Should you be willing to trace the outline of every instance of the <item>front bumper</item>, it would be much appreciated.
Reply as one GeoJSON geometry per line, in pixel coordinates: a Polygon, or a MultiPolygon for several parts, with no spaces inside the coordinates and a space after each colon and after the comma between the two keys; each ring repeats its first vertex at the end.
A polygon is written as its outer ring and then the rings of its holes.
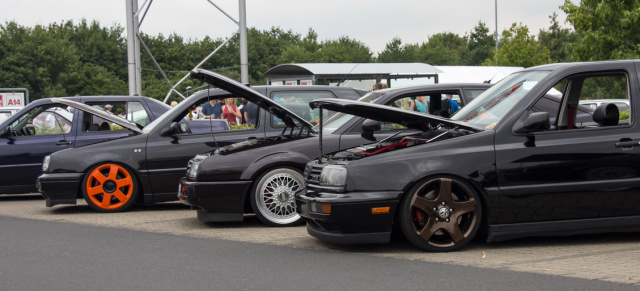
{"type": "Polygon", "coordinates": [[[388,243],[390,239],[395,213],[403,192],[399,191],[365,192],[339,193],[332,193],[308,191],[309,192],[296,194],[296,210],[307,223],[307,230],[309,234],[321,240],[334,243],[345,244],[388,243]],[[311,203],[327,203],[331,205],[331,214],[324,214],[311,211],[311,203]],[[372,213],[372,209],[381,207],[389,207],[389,211],[385,213],[372,213]]]}
{"type": "Polygon", "coordinates": [[[182,178],[179,185],[178,198],[183,204],[191,206],[194,209],[198,210],[198,219],[203,222],[242,221],[244,212],[244,202],[251,185],[252,181],[197,182],[182,178]]]}
{"type": "Polygon", "coordinates": [[[84,173],[45,173],[38,177],[36,182],[38,190],[44,197],[46,200],[46,206],[49,207],[60,204],[75,204],[78,197],[78,193],[80,185],[84,176],[84,173]]]}

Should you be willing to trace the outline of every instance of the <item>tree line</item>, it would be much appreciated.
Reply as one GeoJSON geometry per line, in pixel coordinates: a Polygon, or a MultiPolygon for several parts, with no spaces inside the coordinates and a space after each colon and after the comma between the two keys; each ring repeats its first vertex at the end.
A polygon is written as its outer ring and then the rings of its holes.
{"type": "MultiPolygon", "coordinates": [[[[636,1],[616,1],[582,0],[578,6],[567,0],[562,7],[572,28],[561,27],[555,13],[549,17],[549,27],[533,34],[526,25],[515,23],[499,35],[499,50],[495,52],[495,39],[486,24],[480,21],[469,32],[462,35],[449,32],[437,33],[428,37],[428,41],[421,43],[403,43],[400,38],[394,38],[387,43],[384,50],[375,54],[362,42],[346,36],[330,40],[319,41],[316,32],[311,28],[305,36],[276,27],[267,30],[247,29],[250,83],[264,85],[263,72],[277,65],[288,63],[363,63],[422,62],[434,65],[465,65],[472,66],[487,65],[528,67],[547,63],[639,58],[640,54],[640,26],[636,25],[640,19],[640,4],[636,1]]],[[[48,97],[83,95],[128,95],[127,57],[125,28],[119,25],[104,27],[95,21],[82,20],[78,24],[72,21],[27,27],[13,21],[0,25],[0,88],[28,88],[31,100],[48,97]]],[[[141,33],[143,40],[171,81],[176,83],[194,66],[227,39],[214,39],[207,37],[201,40],[187,40],[176,34],[154,36],[141,33]]],[[[239,40],[237,35],[201,66],[239,80],[239,40]]],[[[162,100],[169,89],[149,57],[142,53],[142,94],[162,100]]],[[[197,81],[188,79],[177,88],[183,92],[187,86],[198,87],[197,81]]]]}

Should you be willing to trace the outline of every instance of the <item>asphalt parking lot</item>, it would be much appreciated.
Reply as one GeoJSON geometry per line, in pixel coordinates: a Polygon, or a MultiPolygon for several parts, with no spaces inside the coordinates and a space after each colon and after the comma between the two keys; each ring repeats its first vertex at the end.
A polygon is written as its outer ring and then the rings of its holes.
{"type": "Polygon", "coordinates": [[[72,223],[193,237],[210,238],[274,245],[331,252],[339,252],[384,257],[496,269],[529,272],[638,285],[640,286],[640,269],[637,264],[640,260],[640,233],[624,233],[559,237],[528,238],[496,243],[488,243],[477,241],[460,251],[451,253],[429,253],[418,250],[408,243],[401,235],[394,237],[391,243],[386,245],[369,245],[343,246],[324,243],[308,235],[304,226],[283,228],[272,228],[264,226],[253,216],[246,216],[243,223],[202,223],[197,220],[196,213],[178,202],[164,203],[148,206],[135,207],[130,211],[122,213],[104,214],[95,212],[82,200],[78,200],[78,205],[47,207],[38,194],[32,195],[0,195],[0,216],[6,216],[64,223],[72,223]]]}

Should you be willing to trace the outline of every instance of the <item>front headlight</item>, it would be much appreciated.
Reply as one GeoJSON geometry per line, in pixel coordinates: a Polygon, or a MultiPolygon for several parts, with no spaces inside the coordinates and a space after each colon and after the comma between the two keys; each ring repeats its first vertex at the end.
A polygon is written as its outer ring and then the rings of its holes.
{"type": "Polygon", "coordinates": [[[338,165],[328,165],[323,168],[320,177],[320,185],[323,186],[342,187],[346,185],[347,171],[345,167],[338,165]]]}
{"type": "Polygon", "coordinates": [[[42,167],[42,171],[45,172],[48,170],[50,162],[50,156],[45,156],[44,160],[43,161],[42,167]]]}
{"type": "Polygon", "coordinates": [[[196,180],[198,167],[199,167],[200,161],[196,161],[194,162],[190,162],[190,164],[187,173],[187,178],[190,180],[196,180]]]}
{"type": "Polygon", "coordinates": [[[189,161],[188,165],[187,174],[187,178],[190,180],[196,180],[198,168],[201,161],[210,156],[210,154],[199,154],[189,161]]]}

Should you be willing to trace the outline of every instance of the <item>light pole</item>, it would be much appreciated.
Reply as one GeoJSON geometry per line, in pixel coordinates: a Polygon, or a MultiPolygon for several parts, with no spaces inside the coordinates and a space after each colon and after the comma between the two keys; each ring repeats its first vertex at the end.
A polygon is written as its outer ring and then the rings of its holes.
{"type": "Polygon", "coordinates": [[[497,61],[498,43],[498,15],[497,0],[495,0],[495,32],[494,36],[495,40],[495,50],[496,60],[496,64],[497,66],[497,61]]]}

